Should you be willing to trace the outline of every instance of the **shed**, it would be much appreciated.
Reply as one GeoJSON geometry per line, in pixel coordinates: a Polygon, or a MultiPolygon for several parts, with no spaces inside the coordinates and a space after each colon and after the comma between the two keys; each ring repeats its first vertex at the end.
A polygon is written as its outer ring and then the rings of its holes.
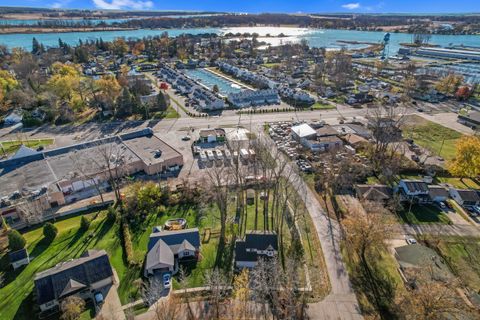
{"type": "Polygon", "coordinates": [[[17,269],[24,265],[28,265],[30,261],[29,255],[27,250],[25,248],[16,251],[10,252],[8,253],[10,262],[10,263],[15,271],[17,269]]]}
{"type": "Polygon", "coordinates": [[[250,204],[254,204],[255,198],[255,191],[252,189],[247,189],[247,194],[246,196],[247,204],[252,205],[250,204]]]}

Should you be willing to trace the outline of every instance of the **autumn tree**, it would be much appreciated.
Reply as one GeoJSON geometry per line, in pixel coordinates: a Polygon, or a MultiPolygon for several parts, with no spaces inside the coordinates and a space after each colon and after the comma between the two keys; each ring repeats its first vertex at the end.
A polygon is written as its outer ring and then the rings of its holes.
{"type": "Polygon", "coordinates": [[[248,269],[244,269],[234,277],[233,286],[233,293],[234,303],[233,312],[235,319],[247,319],[251,317],[249,307],[248,309],[248,304],[251,298],[251,292],[249,280],[249,273],[248,269]]]}
{"type": "Polygon", "coordinates": [[[448,169],[452,175],[457,176],[464,178],[477,178],[480,174],[480,136],[465,136],[456,141],[456,153],[455,158],[451,161],[447,163],[448,169]]]}
{"type": "Polygon", "coordinates": [[[459,319],[469,319],[478,318],[478,312],[475,316],[472,309],[471,311],[466,304],[457,293],[455,289],[457,286],[454,282],[450,281],[445,282],[441,281],[437,281],[427,276],[425,270],[415,272],[416,282],[414,287],[404,291],[400,291],[396,301],[397,307],[397,313],[400,320],[436,320],[459,319]]]}
{"type": "Polygon", "coordinates": [[[208,271],[205,276],[205,282],[209,289],[209,298],[211,306],[210,314],[208,315],[208,319],[215,319],[217,320],[223,318],[223,313],[222,302],[228,297],[229,293],[229,282],[225,274],[223,274],[221,270],[217,268],[208,271]]]}
{"type": "Polygon", "coordinates": [[[463,76],[454,74],[455,73],[451,73],[439,80],[435,86],[436,90],[445,94],[452,95],[454,95],[457,91],[460,86],[463,82],[463,76]]]}
{"type": "Polygon", "coordinates": [[[455,93],[455,97],[459,100],[462,101],[466,100],[471,97],[472,93],[473,95],[473,89],[468,86],[460,86],[455,93]]]}
{"type": "Polygon", "coordinates": [[[60,318],[63,320],[75,320],[79,319],[85,307],[85,303],[84,300],[77,296],[73,295],[68,297],[63,300],[60,306],[61,312],[62,313],[60,318]]]}

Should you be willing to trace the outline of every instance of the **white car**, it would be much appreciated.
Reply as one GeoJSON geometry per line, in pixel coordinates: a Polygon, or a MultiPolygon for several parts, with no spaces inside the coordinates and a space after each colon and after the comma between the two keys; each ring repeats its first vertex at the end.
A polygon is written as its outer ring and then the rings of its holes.
{"type": "Polygon", "coordinates": [[[407,244],[411,245],[412,244],[417,244],[417,240],[413,238],[407,238],[406,240],[407,244]]]}

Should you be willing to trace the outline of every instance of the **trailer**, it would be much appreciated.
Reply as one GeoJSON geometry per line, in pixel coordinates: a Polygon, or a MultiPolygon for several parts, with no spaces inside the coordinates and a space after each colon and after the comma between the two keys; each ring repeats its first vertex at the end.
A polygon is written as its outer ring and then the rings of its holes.
{"type": "Polygon", "coordinates": [[[232,158],[232,156],[229,150],[227,149],[224,150],[224,151],[226,159],[230,161],[232,158]]]}
{"type": "Polygon", "coordinates": [[[199,154],[200,156],[200,160],[203,162],[207,161],[207,157],[204,151],[200,151],[199,154]]]}
{"type": "Polygon", "coordinates": [[[208,160],[212,161],[215,160],[214,154],[213,154],[212,150],[207,150],[207,154],[208,160]]]}
{"type": "Polygon", "coordinates": [[[241,149],[240,152],[240,157],[243,158],[241,159],[246,161],[248,160],[250,155],[248,151],[246,150],[248,149],[241,149]]]}
{"type": "Polygon", "coordinates": [[[219,160],[223,160],[223,155],[221,151],[222,150],[216,149],[218,150],[215,150],[216,159],[219,160]]]}

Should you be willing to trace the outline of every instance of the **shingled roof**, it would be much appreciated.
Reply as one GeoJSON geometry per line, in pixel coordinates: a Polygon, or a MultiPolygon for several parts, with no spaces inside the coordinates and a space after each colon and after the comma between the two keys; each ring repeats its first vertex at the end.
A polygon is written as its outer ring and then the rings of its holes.
{"type": "Polygon", "coordinates": [[[50,269],[36,274],[34,281],[37,293],[37,298],[39,305],[62,297],[99,281],[113,276],[112,270],[107,253],[103,250],[89,250],[85,255],[80,258],[61,263],[50,269]]]}
{"type": "Polygon", "coordinates": [[[276,232],[266,231],[257,230],[255,231],[247,231],[245,237],[245,242],[246,248],[253,248],[259,250],[266,250],[270,245],[274,250],[278,250],[278,241],[276,232]]]}

